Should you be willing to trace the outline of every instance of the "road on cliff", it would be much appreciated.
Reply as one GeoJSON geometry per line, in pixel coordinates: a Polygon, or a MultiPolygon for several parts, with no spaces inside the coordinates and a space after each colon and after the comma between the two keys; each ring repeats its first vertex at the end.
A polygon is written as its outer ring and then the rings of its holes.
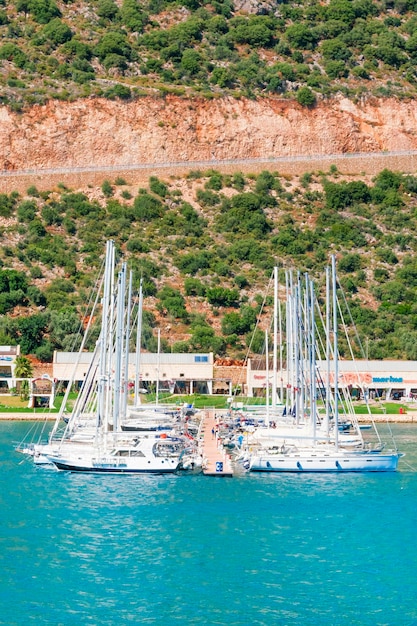
{"type": "Polygon", "coordinates": [[[244,159],[240,158],[221,160],[216,159],[197,161],[124,164],[104,165],[91,165],[75,167],[39,168],[16,170],[0,170],[0,190],[7,191],[24,184],[39,183],[43,187],[48,184],[59,182],[70,184],[84,184],[88,183],[99,184],[108,173],[119,174],[135,173],[135,179],[144,179],[150,175],[169,173],[182,174],[194,169],[216,169],[229,173],[235,171],[257,172],[263,169],[278,169],[281,174],[300,174],[306,171],[322,171],[334,163],[342,174],[375,174],[385,168],[412,173],[417,170],[417,150],[407,150],[405,151],[393,151],[304,155],[244,159]]]}
{"type": "Polygon", "coordinates": [[[13,170],[0,170],[0,176],[5,177],[22,176],[42,174],[65,174],[89,172],[114,172],[122,170],[127,171],[132,171],[144,169],[156,169],[185,168],[192,169],[201,167],[226,166],[234,165],[269,164],[292,163],[303,162],[307,163],[322,160],[330,161],[334,160],[352,162],[365,159],[382,159],[386,160],[410,157],[411,161],[410,165],[414,166],[414,157],[417,157],[417,150],[408,150],[406,151],[395,151],[348,153],[322,154],[270,157],[261,157],[248,159],[242,158],[219,160],[215,159],[196,161],[124,164],[70,167],[48,168],[13,170]]]}

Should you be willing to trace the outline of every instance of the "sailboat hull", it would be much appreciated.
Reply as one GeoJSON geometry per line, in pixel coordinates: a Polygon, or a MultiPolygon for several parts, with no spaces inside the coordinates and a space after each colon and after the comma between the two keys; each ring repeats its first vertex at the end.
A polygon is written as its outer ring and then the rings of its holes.
{"type": "Polygon", "coordinates": [[[146,461],[131,463],[129,458],[124,461],[116,459],[102,458],[104,459],[66,459],[55,457],[49,457],[50,462],[54,464],[58,470],[63,470],[73,472],[95,473],[128,474],[159,474],[174,473],[179,469],[180,465],[178,458],[172,459],[162,459],[155,462],[146,461]]]}
{"type": "Polygon", "coordinates": [[[294,455],[253,455],[250,460],[249,470],[253,472],[281,472],[304,473],[336,473],[359,472],[385,472],[396,471],[398,466],[398,462],[401,455],[396,453],[390,454],[379,454],[365,453],[363,454],[354,454],[350,455],[346,454],[318,455],[304,454],[294,455]]]}

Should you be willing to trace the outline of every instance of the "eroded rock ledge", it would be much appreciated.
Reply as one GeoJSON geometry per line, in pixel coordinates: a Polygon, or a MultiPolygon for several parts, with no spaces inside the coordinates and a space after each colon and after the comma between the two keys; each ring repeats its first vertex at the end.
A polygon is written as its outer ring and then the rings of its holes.
{"type": "Polygon", "coordinates": [[[417,103],[413,101],[377,100],[355,103],[343,98],[320,104],[310,110],[281,98],[266,98],[255,100],[226,98],[213,100],[180,98],[175,96],[155,98],[147,97],[133,102],[124,103],[100,99],[88,99],[71,102],[52,101],[42,106],[36,106],[21,114],[15,114],[5,107],[0,107],[0,169],[11,170],[97,166],[122,166],[130,164],[273,157],[361,152],[400,151],[417,149],[417,103]]]}

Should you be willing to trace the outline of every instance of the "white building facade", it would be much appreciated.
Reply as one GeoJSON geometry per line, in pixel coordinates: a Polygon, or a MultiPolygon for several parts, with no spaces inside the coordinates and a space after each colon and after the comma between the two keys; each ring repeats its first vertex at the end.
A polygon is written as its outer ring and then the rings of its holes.
{"type": "Polygon", "coordinates": [[[0,346],[0,393],[7,393],[16,386],[15,371],[16,364],[15,363],[16,359],[20,354],[20,346],[0,346]]]}
{"type": "MultiPolygon", "coordinates": [[[[213,353],[163,353],[159,354],[151,353],[140,353],[140,373],[139,378],[141,387],[146,390],[151,390],[158,381],[159,390],[167,390],[171,393],[186,394],[200,393],[205,394],[213,394],[213,353]]],[[[55,352],[53,362],[53,378],[59,381],[67,381],[72,380],[79,383],[84,379],[92,359],[92,353],[85,353],[55,352]]],[[[129,354],[128,377],[131,384],[135,382],[136,353],[129,354]]]]}
{"type": "MultiPolygon", "coordinates": [[[[392,399],[397,400],[417,397],[417,361],[406,361],[388,360],[380,361],[359,360],[355,361],[338,361],[339,378],[338,383],[340,387],[348,387],[353,397],[363,398],[366,394],[370,398],[392,399]]],[[[247,389],[249,397],[265,394],[267,375],[266,369],[252,369],[249,359],[247,371],[247,389]]],[[[277,372],[276,381],[278,394],[282,394],[291,384],[285,369],[277,372]]],[[[317,365],[322,383],[327,385],[327,361],[318,361],[317,365]]],[[[269,387],[273,385],[274,375],[271,368],[268,373],[269,387]]],[[[332,369],[334,364],[330,362],[330,384],[333,383],[332,369]]]]}
{"type": "MultiPolygon", "coordinates": [[[[215,378],[215,365],[213,353],[160,353],[141,353],[140,358],[140,387],[150,391],[154,390],[157,382],[160,390],[186,395],[196,393],[211,395],[216,392],[220,379],[215,378]]],[[[339,361],[339,387],[348,387],[353,397],[362,398],[366,395],[371,398],[391,399],[412,398],[417,397],[417,361],[359,361],[339,361]]],[[[92,359],[92,353],[55,352],[53,363],[53,378],[57,381],[72,381],[82,383],[92,359]]],[[[267,375],[264,362],[263,367],[255,366],[249,358],[246,366],[242,364],[242,394],[249,397],[265,395],[267,375]]],[[[276,379],[277,391],[280,396],[291,384],[287,377],[287,370],[277,371],[276,379]]],[[[232,376],[226,376],[227,368],[222,366],[222,393],[232,395],[232,376]]],[[[135,382],[136,353],[129,354],[128,376],[130,384],[135,382]]],[[[322,385],[326,385],[327,361],[321,361],[317,363],[322,385]]],[[[274,381],[274,374],[271,366],[268,372],[270,389],[274,381]]],[[[333,384],[332,365],[330,362],[330,384],[333,384]]]]}

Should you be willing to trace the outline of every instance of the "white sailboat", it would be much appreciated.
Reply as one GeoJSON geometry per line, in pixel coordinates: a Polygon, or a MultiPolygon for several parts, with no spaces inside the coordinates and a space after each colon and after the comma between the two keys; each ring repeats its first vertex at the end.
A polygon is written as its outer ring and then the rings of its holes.
{"type": "Polygon", "coordinates": [[[49,456],[50,461],[60,470],[83,472],[112,473],[172,473],[177,471],[181,466],[186,449],[182,438],[152,435],[137,437],[129,441],[122,442],[105,437],[103,441],[92,446],[88,446],[83,450],[79,448],[64,451],[66,453],[49,456]]]}
{"type": "Polygon", "coordinates": [[[127,290],[127,270],[125,262],[118,273],[116,287],[114,279],[116,266],[114,243],[109,241],[106,248],[106,260],[103,289],[101,330],[88,383],[84,387],[67,425],[63,438],[59,444],[54,444],[53,450],[44,449],[44,456],[60,470],[84,472],[117,473],[172,473],[180,468],[184,458],[190,451],[190,440],[185,437],[153,432],[129,433],[122,431],[121,424],[126,412],[127,398],[127,368],[126,361],[128,357],[130,316],[128,312],[130,305],[131,287],[127,290]],[[83,442],[79,442],[81,422],[88,435],[83,442]]]}
{"type": "MultiPolygon", "coordinates": [[[[132,407],[125,404],[125,411],[124,416],[121,422],[121,429],[126,432],[149,431],[161,431],[168,432],[173,430],[178,426],[181,415],[177,407],[172,407],[165,405],[159,404],[159,365],[160,343],[160,331],[158,328],[158,357],[156,393],[155,404],[148,404],[144,405],[141,403],[140,388],[140,368],[142,344],[142,323],[143,293],[142,280],[140,280],[139,299],[137,315],[136,347],[135,364],[134,403],[132,407]]],[[[126,364],[128,364],[128,358],[126,358],[126,364]]]]}
{"type": "MultiPolygon", "coordinates": [[[[349,401],[348,394],[343,398],[338,383],[338,304],[336,296],[336,279],[335,260],[333,256],[331,275],[327,269],[325,340],[326,362],[327,372],[321,372],[317,358],[320,354],[315,315],[317,304],[313,283],[307,275],[298,278],[294,286],[290,276],[288,283],[290,296],[287,303],[287,370],[291,376],[291,383],[288,388],[286,416],[267,429],[255,429],[246,442],[247,453],[244,462],[248,470],[256,472],[370,472],[396,471],[401,454],[395,449],[385,451],[380,439],[372,446],[366,443],[357,424],[352,432],[340,432],[339,405],[349,401]],[[323,388],[322,380],[326,380],[324,398],[326,411],[324,419],[320,416],[317,405],[317,389],[323,388]],[[333,391],[329,385],[333,376],[333,391]],[[333,372],[328,369],[332,360],[333,372]],[[333,327],[330,328],[331,310],[333,327]],[[330,299],[330,284],[332,288],[332,299],[330,299]],[[329,340],[332,333],[333,343],[329,340]]],[[[355,423],[354,410],[349,415],[355,423]]]]}

